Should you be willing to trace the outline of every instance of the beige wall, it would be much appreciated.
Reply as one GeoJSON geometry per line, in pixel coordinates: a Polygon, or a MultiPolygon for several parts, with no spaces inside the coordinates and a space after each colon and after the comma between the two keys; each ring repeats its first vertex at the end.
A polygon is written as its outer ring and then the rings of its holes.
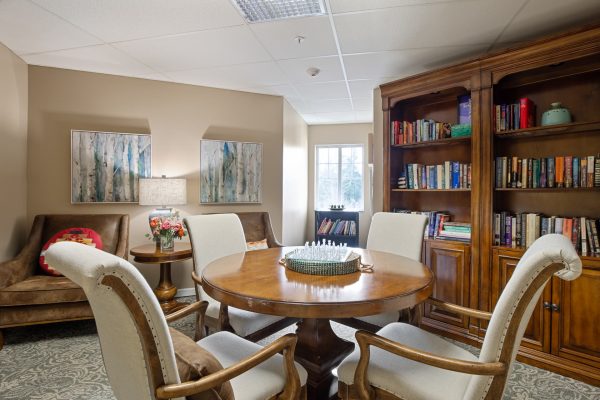
{"type": "MultiPolygon", "coordinates": [[[[152,170],[154,176],[187,177],[188,205],[178,206],[183,215],[211,212],[250,211],[266,210],[270,212],[275,233],[281,239],[282,221],[282,155],[283,99],[278,97],[131,78],[42,67],[30,66],[29,71],[28,200],[27,205],[29,222],[38,213],[129,213],[131,220],[130,246],[148,243],[143,234],[148,232],[147,215],[154,208],[128,204],[102,204],[70,205],[70,130],[75,129],[152,134],[152,170]],[[201,138],[258,142],[263,143],[263,203],[258,205],[199,206],[199,143],[201,138]]],[[[173,265],[174,284],[180,288],[191,288],[191,261],[173,265]]],[[[158,266],[140,265],[140,269],[153,286],[158,280],[158,266]]]]}
{"type": "Polygon", "coordinates": [[[370,181],[367,162],[368,140],[368,134],[373,132],[373,124],[333,124],[331,125],[313,125],[308,127],[308,210],[307,237],[310,241],[314,240],[314,223],[315,169],[315,146],[321,144],[360,144],[364,145],[364,170],[365,181],[364,196],[365,202],[364,207],[364,211],[359,214],[359,243],[361,247],[365,246],[372,213],[372,206],[370,196],[370,181]]]}
{"type": "Polygon", "coordinates": [[[0,229],[0,262],[14,257],[24,242],[28,230],[27,221],[27,121],[28,99],[28,69],[25,63],[0,43],[0,188],[0,209],[2,209],[2,229],[0,229]]]}
{"type": "Polygon", "coordinates": [[[284,99],[283,104],[283,177],[282,236],[281,240],[284,245],[300,245],[304,243],[307,222],[308,196],[307,192],[308,184],[308,158],[307,125],[297,112],[284,99]]]}

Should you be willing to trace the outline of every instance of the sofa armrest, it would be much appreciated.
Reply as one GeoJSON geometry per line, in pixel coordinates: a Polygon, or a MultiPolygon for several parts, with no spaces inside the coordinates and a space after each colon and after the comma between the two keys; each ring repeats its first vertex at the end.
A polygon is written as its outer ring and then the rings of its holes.
{"type": "Polygon", "coordinates": [[[25,279],[34,273],[41,245],[42,233],[44,222],[44,216],[36,216],[27,242],[16,257],[10,260],[0,263],[0,289],[10,286],[25,279]]]}
{"type": "Polygon", "coordinates": [[[265,234],[267,241],[267,243],[269,248],[273,248],[282,247],[282,243],[278,242],[274,234],[271,223],[269,213],[264,213],[265,234]]]}

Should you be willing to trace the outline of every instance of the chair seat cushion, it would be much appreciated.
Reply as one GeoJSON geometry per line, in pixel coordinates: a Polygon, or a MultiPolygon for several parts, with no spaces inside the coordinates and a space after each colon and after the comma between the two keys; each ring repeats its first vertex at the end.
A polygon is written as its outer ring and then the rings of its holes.
{"type": "MultiPolygon", "coordinates": [[[[281,320],[286,317],[257,313],[232,307],[228,307],[229,322],[231,326],[239,336],[245,337],[251,334],[269,326],[272,324],[281,320]]],[[[209,304],[205,315],[212,318],[218,319],[220,308],[220,302],[204,294],[202,300],[207,300],[209,304]]]]}
{"type": "Polygon", "coordinates": [[[0,289],[0,306],[12,306],[31,305],[52,304],[68,302],[78,302],[87,300],[83,290],[75,283],[65,277],[57,277],[42,275],[33,275],[24,280],[2,289],[0,289]]]}
{"type": "MultiPolygon", "coordinates": [[[[391,393],[400,398],[407,400],[442,400],[462,399],[472,375],[445,370],[410,360],[371,346],[371,353],[368,371],[368,378],[371,385],[391,393]]],[[[400,323],[393,323],[378,331],[377,334],[402,344],[438,355],[469,361],[478,361],[477,357],[465,350],[435,335],[408,324],[400,323]]],[[[355,350],[338,366],[338,376],[340,381],[350,385],[354,382],[354,372],[360,356],[359,350],[355,350]]]]}
{"type": "Polygon", "coordinates": [[[381,327],[383,327],[391,323],[398,322],[400,315],[399,311],[392,311],[383,313],[369,316],[356,317],[356,319],[381,327]]]}
{"type": "MultiPolygon", "coordinates": [[[[211,354],[187,336],[173,328],[169,328],[176,358],[177,367],[181,382],[196,380],[201,377],[209,375],[223,369],[221,363],[211,354]]],[[[226,382],[208,391],[210,392],[196,395],[187,396],[187,400],[234,400],[233,391],[230,382],[226,382]]]]}
{"type": "MultiPolygon", "coordinates": [[[[283,356],[277,354],[259,365],[231,380],[234,394],[237,400],[248,399],[265,399],[270,398],[283,390],[285,380],[283,366],[283,356]]],[[[221,331],[204,338],[197,342],[202,347],[208,351],[226,368],[255,353],[262,349],[262,346],[241,338],[229,332],[221,331]]],[[[308,373],[301,365],[295,362],[300,378],[300,382],[303,387],[306,383],[308,373]]]]}

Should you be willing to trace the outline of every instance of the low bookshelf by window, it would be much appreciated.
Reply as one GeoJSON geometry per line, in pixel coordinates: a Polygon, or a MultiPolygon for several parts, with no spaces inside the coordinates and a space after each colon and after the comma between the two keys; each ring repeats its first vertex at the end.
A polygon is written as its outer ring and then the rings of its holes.
{"type": "Polygon", "coordinates": [[[350,211],[315,211],[315,240],[320,241],[324,240],[334,242],[337,244],[346,244],[352,247],[359,247],[359,213],[350,211]]]}

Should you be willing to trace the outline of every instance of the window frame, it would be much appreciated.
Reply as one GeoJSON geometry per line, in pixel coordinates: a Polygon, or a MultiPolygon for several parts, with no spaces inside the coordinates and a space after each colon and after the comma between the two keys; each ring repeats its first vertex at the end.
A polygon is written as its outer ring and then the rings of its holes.
{"type": "Polygon", "coordinates": [[[341,201],[342,195],[342,149],[347,148],[360,148],[361,152],[361,161],[360,165],[361,177],[361,203],[359,207],[355,209],[346,208],[345,210],[363,212],[365,208],[365,194],[364,192],[366,183],[365,168],[365,145],[361,143],[355,143],[351,144],[315,144],[315,172],[314,177],[315,181],[314,190],[314,209],[317,211],[321,211],[328,210],[328,208],[323,209],[318,207],[319,183],[319,149],[325,148],[329,149],[333,148],[338,150],[337,175],[337,195],[338,201],[341,201]]]}

